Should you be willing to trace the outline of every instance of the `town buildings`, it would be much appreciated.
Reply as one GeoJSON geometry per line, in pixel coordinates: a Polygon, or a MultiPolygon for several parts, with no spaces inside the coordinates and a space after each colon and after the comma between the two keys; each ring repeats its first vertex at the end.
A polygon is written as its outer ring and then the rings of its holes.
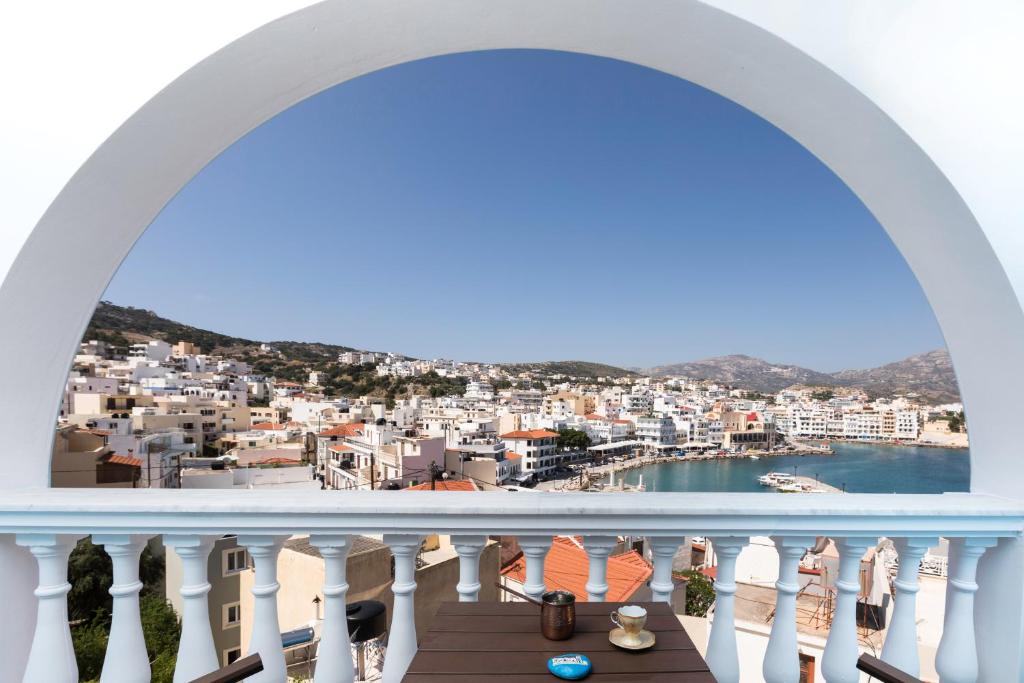
{"type": "MultiPolygon", "coordinates": [[[[403,488],[428,481],[439,472],[474,479],[483,486],[502,486],[547,478],[559,467],[583,458],[623,456],[639,450],[677,454],[719,451],[724,454],[766,451],[800,440],[914,443],[922,439],[938,441],[933,421],[947,418],[958,406],[927,406],[903,396],[871,399],[857,390],[825,391],[796,386],[759,398],[742,389],[681,377],[657,379],[638,376],[598,379],[520,370],[513,374],[498,365],[440,359],[419,360],[392,353],[346,350],[333,363],[365,367],[378,376],[410,378],[427,376],[459,379],[465,387],[461,395],[395,397],[326,395],[330,363],[308,367],[303,382],[255,374],[249,362],[206,353],[189,340],[137,342],[120,355],[110,344],[96,340],[83,343],[67,382],[58,417],[61,428],[76,426],[82,433],[65,432],[57,445],[65,450],[54,460],[55,481],[74,481],[67,463],[97,449],[90,466],[108,486],[115,470],[141,460],[136,476],[117,475],[119,486],[181,487],[181,471],[204,459],[225,458],[236,467],[309,462],[325,489],[403,488]],[[594,450],[557,448],[559,434],[568,430],[585,434],[594,450]]],[[[282,358],[281,351],[268,347],[259,353],[282,358]]]]}

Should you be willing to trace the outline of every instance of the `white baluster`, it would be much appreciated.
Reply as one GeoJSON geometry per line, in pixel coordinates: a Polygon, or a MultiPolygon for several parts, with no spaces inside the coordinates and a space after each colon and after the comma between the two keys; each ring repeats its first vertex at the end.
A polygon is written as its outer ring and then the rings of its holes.
{"type": "Polygon", "coordinates": [[[652,600],[656,602],[666,602],[671,604],[672,596],[675,586],[672,577],[674,559],[680,546],[686,541],[684,537],[653,537],[649,539],[653,560],[653,572],[650,586],[652,593],[652,600]]]}
{"type": "Polygon", "coordinates": [[[907,538],[893,540],[899,556],[899,568],[895,582],[896,592],[893,614],[887,632],[881,656],[883,660],[914,677],[918,676],[920,668],[919,664],[916,617],[916,595],[919,590],[918,579],[920,560],[929,548],[937,546],[939,542],[938,538],[907,538]]]}
{"type": "Polygon", "coordinates": [[[840,558],[839,576],[836,581],[837,594],[835,611],[823,657],[822,672],[828,683],[858,683],[860,675],[856,667],[858,655],[858,645],[856,629],[856,608],[860,585],[859,581],[861,561],[868,546],[868,541],[863,539],[839,539],[836,543],[840,558]]]}
{"type": "Polygon", "coordinates": [[[315,683],[351,683],[354,679],[353,663],[351,653],[346,610],[346,597],[348,586],[346,577],[347,559],[351,546],[350,536],[312,536],[311,544],[319,549],[325,565],[325,581],[323,592],[325,601],[323,622],[319,644],[317,648],[317,660],[315,670],[315,683]]]}
{"type": "Polygon", "coordinates": [[[182,561],[182,583],[179,592],[182,597],[182,629],[174,675],[173,683],[186,683],[218,669],[220,665],[211,629],[207,595],[211,588],[208,578],[208,557],[216,541],[216,536],[166,535],[162,538],[165,545],[173,549],[182,561]]]}
{"type": "Polygon", "coordinates": [[[526,580],[523,586],[524,593],[538,600],[546,590],[544,579],[544,570],[545,558],[552,545],[552,538],[544,536],[522,536],[517,540],[526,560],[526,580]]]}
{"type": "Polygon", "coordinates": [[[416,562],[417,555],[423,541],[423,536],[407,534],[384,534],[383,540],[390,548],[394,556],[395,564],[395,577],[392,587],[394,602],[388,645],[382,676],[383,683],[399,683],[416,653],[417,647],[414,602],[416,562]]]}
{"type": "Polygon", "coordinates": [[[974,593],[979,589],[975,580],[978,561],[986,549],[996,544],[996,538],[961,538],[951,540],[943,633],[936,656],[936,668],[943,683],[974,683],[978,675],[978,663],[974,624],[974,593]]]}
{"type": "Polygon", "coordinates": [[[460,559],[460,570],[459,581],[456,587],[460,602],[477,602],[481,586],[479,580],[479,565],[481,553],[487,542],[486,536],[456,535],[451,538],[454,547],[460,559]]]}
{"type": "Polygon", "coordinates": [[[776,584],[777,596],[775,613],[762,671],[766,683],[796,683],[799,679],[799,663],[796,618],[796,595],[799,589],[798,578],[798,565],[806,550],[814,541],[814,537],[784,537],[774,536],[772,539],[779,554],[779,578],[776,584]]]}
{"type": "Polygon", "coordinates": [[[707,647],[707,662],[718,683],[738,683],[740,674],[735,627],[734,607],[736,587],[735,580],[736,561],[739,554],[749,541],[749,537],[716,537],[711,539],[711,544],[717,560],[717,568],[714,586],[716,597],[713,624],[707,647]]]}
{"type": "Polygon", "coordinates": [[[108,647],[105,654],[101,676],[101,683],[139,682],[144,683],[150,681],[150,666],[140,616],[139,593],[143,586],[139,578],[140,555],[148,540],[148,536],[117,534],[94,535],[93,542],[102,546],[111,558],[113,567],[113,582],[109,590],[113,598],[112,619],[108,642],[114,643],[116,647],[108,647]]]}
{"type": "Polygon", "coordinates": [[[277,595],[280,585],[277,581],[277,561],[282,546],[287,536],[251,535],[238,537],[237,541],[240,546],[244,546],[253,559],[255,572],[253,589],[254,603],[253,623],[248,654],[259,653],[265,669],[249,678],[254,683],[284,683],[287,675],[277,608],[277,595]]]}
{"type": "Polygon", "coordinates": [[[608,557],[617,544],[617,538],[612,536],[586,536],[584,540],[584,547],[589,559],[589,567],[588,580],[585,586],[588,594],[588,601],[595,602],[604,602],[608,590],[607,577],[607,569],[608,557]]]}
{"type": "Polygon", "coordinates": [[[68,583],[68,558],[80,536],[48,534],[17,534],[16,544],[28,547],[38,564],[39,576],[38,586],[34,592],[37,599],[37,613],[35,630],[23,681],[45,681],[49,683],[78,683],[78,670],[69,627],[66,597],[72,586],[68,583]]]}

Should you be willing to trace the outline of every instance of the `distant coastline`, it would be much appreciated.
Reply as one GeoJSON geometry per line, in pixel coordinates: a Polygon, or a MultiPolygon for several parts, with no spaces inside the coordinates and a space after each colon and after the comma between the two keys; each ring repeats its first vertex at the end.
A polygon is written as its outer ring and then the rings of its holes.
{"type": "Polygon", "coordinates": [[[955,442],[946,444],[933,442],[896,442],[880,440],[876,441],[860,440],[852,440],[836,438],[827,440],[831,442],[853,445],[882,446],[889,446],[901,448],[934,448],[952,450],[969,450],[969,443],[957,443],[955,442]]]}

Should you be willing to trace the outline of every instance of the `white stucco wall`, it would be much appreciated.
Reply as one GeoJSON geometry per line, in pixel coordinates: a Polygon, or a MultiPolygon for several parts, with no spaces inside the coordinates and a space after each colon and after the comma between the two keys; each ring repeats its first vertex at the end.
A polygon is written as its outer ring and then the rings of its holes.
{"type": "MultiPolygon", "coordinates": [[[[1024,367],[1016,361],[1024,336],[1021,296],[1024,291],[1024,192],[1024,94],[1017,71],[1024,62],[1024,4],[1007,0],[967,3],[951,0],[858,1],[656,0],[435,0],[429,3],[394,0],[327,2],[279,21],[214,56],[175,82],[178,75],[220,47],[285,13],[311,4],[294,0],[247,0],[87,3],[39,0],[0,6],[0,48],[5,100],[0,110],[0,320],[0,356],[17,359],[8,388],[0,387],[0,413],[23,429],[24,441],[4,455],[4,487],[46,483],[52,424],[74,346],[103,287],[138,234],[180,186],[227,144],[298,99],[376,68],[445,52],[502,47],[529,47],[576,50],[636,61],[693,80],[749,107],[802,142],[843,178],[889,231],[931,300],[953,356],[972,427],[972,489],[1020,497],[1024,466],[1012,437],[1024,367]],[[69,287],[63,280],[68,251],[97,265],[69,287]]],[[[982,574],[1003,572],[1001,603],[1019,605],[1022,550],[1019,541],[1007,541],[982,574]]],[[[998,652],[1005,637],[1020,651],[1020,620],[1010,630],[991,622],[979,641],[998,652]]],[[[20,612],[26,604],[25,579],[0,585],[0,601],[20,612]]],[[[28,561],[0,537],[0,565],[8,576],[28,561]]],[[[7,651],[21,653],[24,635],[3,630],[7,651]]],[[[0,664],[0,674],[18,670],[17,656],[0,664]]]]}

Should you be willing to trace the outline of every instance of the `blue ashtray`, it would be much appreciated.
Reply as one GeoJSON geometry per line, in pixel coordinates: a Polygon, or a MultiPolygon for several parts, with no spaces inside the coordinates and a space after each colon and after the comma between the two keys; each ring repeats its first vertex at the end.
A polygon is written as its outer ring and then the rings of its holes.
{"type": "Polygon", "coordinates": [[[550,658],[547,663],[548,670],[556,677],[567,680],[578,680],[587,676],[591,671],[592,665],[587,655],[572,653],[554,656],[550,658]]]}

